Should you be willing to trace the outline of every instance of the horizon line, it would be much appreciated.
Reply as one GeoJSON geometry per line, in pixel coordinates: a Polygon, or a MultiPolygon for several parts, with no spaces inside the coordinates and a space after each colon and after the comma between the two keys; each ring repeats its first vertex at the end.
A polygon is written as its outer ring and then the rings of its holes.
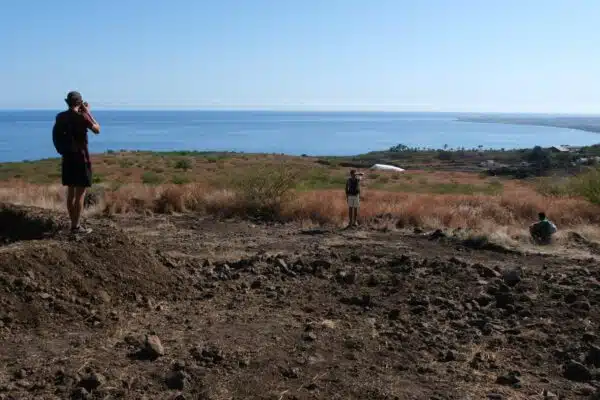
{"type": "MultiPolygon", "coordinates": [[[[600,116],[600,112],[590,112],[526,111],[445,111],[423,110],[376,110],[368,109],[364,110],[356,109],[284,109],[262,108],[154,108],[122,107],[124,108],[102,107],[92,108],[92,111],[101,111],[122,112],[131,111],[154,112],[174,111],[175,112],[267,112],[280,113],[284,112],[297,113],[391,113],[419,113],[423,114],[427,113],[432,114],[511,114],[534,115],[568,115],[591,116],[600,116]]],[[[23,108],[0,108],[0,112],[13,111],[59,111],[65,108],[29,107],[23,108]]]]}

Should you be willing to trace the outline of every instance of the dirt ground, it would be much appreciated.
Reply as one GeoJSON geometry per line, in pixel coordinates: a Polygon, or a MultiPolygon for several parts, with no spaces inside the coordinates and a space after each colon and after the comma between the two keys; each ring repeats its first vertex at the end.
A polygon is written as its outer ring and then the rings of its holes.
{"type": "Polygon", "coordinates": [[[89,219],[88,224],[95,231],[86,237],[72,237],[63,230],[64,217],[44,211],[9,207],[0,210],[0,399],[284,399],[600,399],[600,313],[600,264],[592,255],[578,259],[538,254],[525,254],[494,247],[475,249],[458,240],[425,232],[382,232],[365,228],[343,231],[332,228],[306,230],[294,224],[272,225],[180,215],[89,219]]]}

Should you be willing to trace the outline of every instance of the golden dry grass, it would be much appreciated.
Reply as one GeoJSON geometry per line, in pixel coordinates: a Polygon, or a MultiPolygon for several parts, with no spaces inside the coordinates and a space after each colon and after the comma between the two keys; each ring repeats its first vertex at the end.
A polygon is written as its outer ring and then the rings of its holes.
{"type": "MultiPolygon", "coordinates": [[[[274,218],[283,221],[297,221],[306,226],[326,224],[341,226],[347,221],[347,207],[343,190],[347,170],[333,165],[321,166],[312,159],[271,155],[202,157],[190,157],[135,153],[121,153],[97,157],[95,171],[106,180],[98,184],[103,190],[102,202],[87,213],[123,214],[128,213],[178,213],[191,212],[207,215],[274,218]],[[143,184],[143,174],[152,172],[168,183],[167,175],[173,172],[188,178],[189,183],[143,184]],[[176,167],[185,163],[188,171],[176,167]]],[[[401,173],[365,171],[360,217],[363,223],[379,229],[426,228],[461,228],[466,234],[483,233],[494,241],[508,244],[527,241],[527,226],[536,219],[538,211],[545,211],[559,227],[558,240],[566,240],[565,229],[586,233],[586,237],[600,237],[600,207],[580,198],[564,195],[543,195],[535,184],[516,180],[499,180],[474,173],[412,170],[401,173]]],[[[38,184],[19,179],[14,175],[0,183],[0,201],[60,210],[64,208],[65,190],[59,185],[38,184]]],[[[30,168],[22,173],[53,169],[40,163],[9,165],[10,168],[30,168]]]]}
{"type": "MultiPolygon", "coordinates": [[[[399,228],[412,226],[480,229],[492,224],[498,227],[523,226],[535,219],[538,211],[543,210],[560,226],[569,227],[600,223],[600,207],[578,198],[562,197],[544,197],[531,188],[524,186],[515,186],[498,195],[466,195],[392,192],[371,189],[365,192],[361,201],[360,217],[365,221],[380,219],[394,220],[399,228]]],[[[196,183],[183,185],[160,185],[126,184],[114,190],[105,189],[103,210],[109,214],[150,211],[159,213],[182,212],[195,212],[211,214],[239,215],[245,206],[235,189],[214,189],[205,184],[196,183]]],[[[341,224],[346,220],[347,208],[343,190],[314,190],[310,191],[293,192],[289,200],[283,203],[278,217],[286,221],[311,221],[322,224],[341,224]]],[[[63,187],[57,185],[39,185],[24,183],[11,183],[10,187],[0,187],[0,201],[62,210],[65,196],[63,187]]]]}

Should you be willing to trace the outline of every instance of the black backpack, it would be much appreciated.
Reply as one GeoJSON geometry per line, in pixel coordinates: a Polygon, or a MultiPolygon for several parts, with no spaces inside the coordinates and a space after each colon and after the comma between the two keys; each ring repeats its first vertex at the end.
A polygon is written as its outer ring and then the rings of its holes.
{"type": "Polygon", "coordinates": [[[71,139],[69,125],[70,127],[70,119],[68,114],[65,112],[57,115],[55,123],[53,128],[52,135],[53,143],[56,150],[58,154],[62,155],[66,154],[69,150],[71,146],[71,139]]]}

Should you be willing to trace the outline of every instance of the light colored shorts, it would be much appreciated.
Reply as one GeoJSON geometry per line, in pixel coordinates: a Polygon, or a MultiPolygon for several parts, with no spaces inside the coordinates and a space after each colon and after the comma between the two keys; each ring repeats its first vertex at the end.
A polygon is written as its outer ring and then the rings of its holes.
{"type": "Polygon", "coordinates": [[[347,200],[348,202],[348,206],[352,208],[358,208],[360,205],[360,200],[359,196],[348,196],[347,200]]]}

